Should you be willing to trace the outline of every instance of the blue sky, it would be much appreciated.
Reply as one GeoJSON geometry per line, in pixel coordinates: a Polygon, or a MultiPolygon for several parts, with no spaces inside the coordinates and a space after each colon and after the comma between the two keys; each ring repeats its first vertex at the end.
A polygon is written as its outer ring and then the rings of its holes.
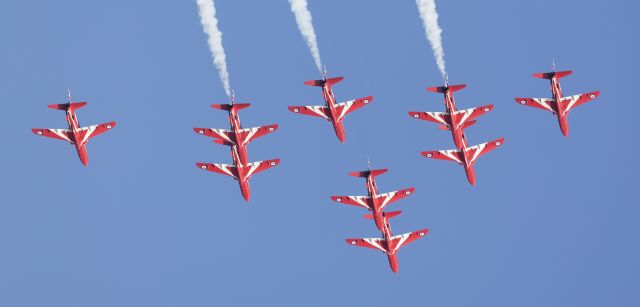
{"type": "Polygon", "coordinates": [[[413,1],[312,1],[310,5],[322,58],[332,76],[342,75],[346,79],[334,88],[338,101],[373,95],[374,103],[350,115],[345,122],[347,142],[339,144],[328,122],[292,114],[285,107],[294,104],[322,104],[320,91],[301,83],[319,76],[286,1],[216,1],[232,85],[239,100],[254,104],[240,114],[245,127],[278,123],[280,130],[249,145],[251,161],[281,157],[282,165],[253,177],[251,203],[245,204],[233,179],[197,170],[195,161],[229,163],[229,151],[190,131],[195,126],[227,128],[226,115],[208,105],[227,102],[202,33],[194,1],[4,1],[0,2],[0,95],[5,107],[3,119],[4,143],[0,161],[0,306],[247,306],[252,305],[315,306],[337,305],[384,306],[633,306],[640,304],[639,259],[636,188],[637,117],[639,109],[634,92],[638,64],[637,19],[638,4],[626,1],[438,1],[448,71],[452,83],[468,83],[468,88],[455,94],[460,109],[493,102],[495,109],[466,132],[471,144],[505,136],[506,144],[477,162],[478,185],[468,186],[461,167],[444,161],[427,160],[418,155],[421,150],[454,148],[449,134],[436,129],[435,124],[410,119],[407,111],[443,111],[442,97],[423,89],[442,83],[413,1]],[[393,275],[381,253],[345,245],[343,238],[378,236],[373,222],[360,218],[364,211],[331,203],[330,194],[365,194],[364,181],[347,176],[347,172],[366,168],[367,154],[375,167],[391,169],[377,180],[382,192],[416,186],[416,194],[391,206],[404,212],[391,223],[396,234],[429,227],[429,236],[406,247],[399,253],[399,273],[393,275]],[[600,98],[570,113],[571,136],[563,137],[552,115],[517,105],[512,97],[549,97],[548,82],[531,77],[532,73],[550,70],[552,57],[560,69],[572,69],[575,73],[561,82],[566,95],[601,89],[600,98]],[[33,136],[30,127],[65,128],[63,113],[45,108],[47,104],[64,102],[67,87],[76,99],[90,102],[77,113],[83,126],[116,120],[118,128],[89,142],[89,167],[82,167],[70,145],[33,136]]]}

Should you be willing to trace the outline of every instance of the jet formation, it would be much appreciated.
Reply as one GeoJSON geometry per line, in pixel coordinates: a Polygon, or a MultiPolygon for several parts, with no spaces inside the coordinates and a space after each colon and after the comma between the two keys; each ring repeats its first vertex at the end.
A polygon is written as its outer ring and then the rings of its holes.
{"type": "Polygon", "coordinates": [[[357,246],[372,248],[380,250],[387,255],[390,267],[394,273],[398,271],[397,251],[403,246],[428,234],[428,229],[424,229],[409,233],[393,236],[390,226],[389,219],[399,215],[402,211],[385,212],[384,209],[387,205],[413,194],[416,190],[413,187],[401,190],[380,194],[378,192],[375,177],[382,174],[386,173],[388,169],[381,169],[350,172],[350,176],[365,178],[368,196],[330,196],[333,201],[343,204],[362,207],[370,211],[370,214],[365,214],[364,218],[374,220],[376,227],[381,233],[381,238],[346,239],[346,243],[357,246]]]}
{"type": "Polygon", "coordinates": [[[431,151],[425,151],[421,153],[424,157],[428,158],[452,161],[458,163],[464,168],[468,182],[472,185],[476,185],[476,175],[473,166],[479,157],[500,146],[504,143],[504,138],[500,138],[492,141],[473,146],[469,146],[464,132],[464,129],[474,125],[477,117],[493,110],[493,104],[464,110],[457,110],[453,93],[466,87],[466,84],[456,85],[449,85],[447,76],[444,86],[426,88],[428,92],[443,93],[446,112],[409,112],[409,116],[413,118],[429,121],[442,124],[438,129],[451,131],[452,137],[455,145],[458,149],[431,151]]]}
{"type": "Polygon", "coordinates": [[[241,193],[245,200],[249,201],[251,196],[249,181],[253,175],[280,164],[280,159],[276,159],[254,162],[249,162],[247,151],[247,144],[259,137],[263,136],[278,129],[278,125],[276,124],[252,128],[242,128],[239,116],[238,111],[249,107],[250,103],[235,103],[235,96],[232,92],[230,104],[212,104],[211,108],[227,111],[231,129],[199,128],[197,127],[192,129],[198,134],[214,138],[213,142],[217,144],[225,145],[230,147],[233,164],[222,164],[197,162],[196,166],[204,170],[230,176],[238,181],[241,193]]]}
{"type": "Polygon", "coordinates": [[[80,126],[75,110],[85,106],[88,102],[72,102],[70,90],[66,90],[68,99],[67,103],[59,104],[54,104],[48,105],[48,108],[65,111],[68,129],[33,128],[31,131],[37,135],[56,139],[66,141],[75,147],[77,153],[80,160],[83,165],[88,165],[88,155],[86,145],[90,139],[99,135],[115,127],[116,121],[84,127],[80,126]]]}
{"type": "Polygon", "coordinates": [[[300,114],[324,118],[328,121],[331,122],[338,140],[343,144],[345,140],[345,133],[343,123],[345,116],[358,109],[368,104],[373,100],[372,96],[361,98],[340,103],[337,103],[332,89],[333,85],[343,80],[343,77],[327,78],[326,67],[323,72],[323,78],[320,80],[312,80],[303,82],[305,85],[322,87],[322,95],[325,102],[325,106],[288,106],[289,111],[300,114]]]}
{"type": "Polygon", "coordinates": [[[564,136],[568,136],[569,132],[568,115],[570,110],[578,106],[586,103],[596,98],[600,95],[600,91],[595,91],[587,93],[569,96],[564,96],[561,88],[559,79],[570,75],[573,71],[556,71],[555,62],[552,65],[553,72],[537,73],[533,74],[533,77],[550,80],[550,87],[552,95],[552,98],[515,98],[515,101],[522,105],[533,107],[552,112],[557,118],[560,128],[560,129],[564,136]]]}
{"type": "MultiPolygon", "coordinates": [[[[247,148],[249,143],[278,129],[277,124],[248,128],[242,128],[239,111],[249,107],[250,103],[235,103],[235,95],[232,91],[229,104],[211,104],[212,108],[227,112],[230,129],[222,129],[197,127],[192,129],[198,134],[213,138],[213,143],[229,146],[232,164],[225,164],[197,162],[196,166],[201,169],[229,176],[237,180],[243,199],[248,202],[251,196],[249,181],[253,175],[278,165],[280,158],[249,163],[247,148]]],[[[500,138],[473,146],[469,146],[464,130],[477,123],[477,118],[493,110],[494,106],[490,104],[458,111],[453,93],[465,88],[466,84],[450,85],[446,77],[444,86],[428,87],[426,91],[444,94],[445,112],[408,112],[410,117],[440,124],[439,129],[450,132],[456,149],[428,151],[420,153],[427,158],[453,161],[463,166],[469,183],[475,186],[476,178],[474,166],[478,158],[504,144],[504,138],[500,138]]],[[[387,172],[387,169],[371,169],[370,164],[366,171],[349,172],[350,176],[364,178],[367,191],[366,196],[330,196],[331,200],[341,204],[356,206],[370,211],[364,218],[373,220],[377,230],[382,234],[379,238],[354,238],[346,239],[347,244],[381,250],[387,257],[392,272],[398,272],[397,253],[401,247],[427,235],[428,228],[399,235],[393,235],[390,225],[390,219],[399,215],[401,211],[385,211],[388,205],[411,195],[416,191],[414,187],[407,188],[386,193],[379,193],[375,178],[387,172]]],[[[116,127],[116,121],[81,128],[75,111],[86,105],[86,102],[73,102],[69,91],[67,103],[47,105],[52,109],[65,111],[68,129],[33,128],[32,132],[38,135],[66,141],[75,147],[79,158],[83,165],[88,165],[88,157],[86,145],[90,139],[116,127]]],[[[321,87],[326,106],[292,106],[288,107],[291,112],[325,118],[332,123],[336,135],[341,142],[345,141],[343,121],[346,115],[370,103],[374,98],[370,96],[337,104],[331,86],[341,81],[344,77],[326,78],[326,69],[321,80],[307,81],[303,84],[321,87]]],[[[552,98],[515,98],[518,103],[553,112],[557,117],[562,133],[567,137],[569,130],[567,116],[571,109],[592,100],[600,95],[599,91],[564,97],[558,80],[572,73],[569,71],[556,71],[554,63],[552,72],[534,74],[535,78],[550,79],[552,98]]]]}

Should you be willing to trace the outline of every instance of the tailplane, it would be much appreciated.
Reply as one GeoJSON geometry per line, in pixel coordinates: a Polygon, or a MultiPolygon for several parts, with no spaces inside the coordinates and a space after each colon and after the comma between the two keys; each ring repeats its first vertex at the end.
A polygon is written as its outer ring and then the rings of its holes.
{"type": "Polygon", "coordinates": [[[459,85],[454,85],[435,87],[429,87],[428,86],[427,91],[441,93],[445,93],[448,91],[453,92],[461,90],[465,88],[466,86],[466,84],[463,84],[459,85]]]}
{"type": "Polygon", "coordinates": [[[64,111],[68,110],[72,110],[72,111],[80,108],[86,105],[88,103],[86,102],[72,102],[74,103],[54,104],[48,105],[48,108],[59,110],[64,110],[64,111]]]}
{"type": "Polygon", "coordinates": [[[211,107],[217,109],[228,111],[232,110],[230,109],[241,110],[247,108],[252,105],[249,103],[236,103],[234,104],[212,104],[211,107]]]}
{"type": "Polygon", "coordinates": [[[338,77],[334,78],[329,78],[325,80],[313,80],[305,81],[304,84],[306,85],[313,86],[317,86],[321,87],[325,84],[333,85],[337,83],[338,83],[344,79],[344,77],[338,77]]]}
{"type": "Polygon", "coordinates": [[[385,173],[389,170],[387,169],[379,169],[375,170],[370,170],[364,171],[350,172],[349,174],[350,176],[359,177],[363,177],[365,178],[369,176],[369,175],[373,176],[377,176],[385,173]]]}
{"type": "Polygon", "coordinates": [[[556,72],[538,73],[533,74],[534,77],[544,79],[552,79],[554,76],[559,79],[567,76],[571,74],[573,72],[571,71],[560,71],[556,72]]]}
{"type": "MultiPolygon", "coordinates": [[[[402,211],[392,211],[390,212],[384,212],[383,215],[387,219],[395,217],[401,214],[402,211]]],[[[374,219],[374,218],[373,214],[366,214],[362,216],[366,219],[374,219]]]]}

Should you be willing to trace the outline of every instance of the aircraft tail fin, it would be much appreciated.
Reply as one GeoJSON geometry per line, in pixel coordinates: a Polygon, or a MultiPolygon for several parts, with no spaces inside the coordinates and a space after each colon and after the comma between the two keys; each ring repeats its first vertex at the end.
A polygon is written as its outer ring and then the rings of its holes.
{"type": "Polygon", "coordinates": [[[325,83],[331,85],[338,83],[344,79],[344,77],[338,77],[334,78],[329,78],[325,80],[313,80],[305,81],[304,83],[305,85],[314,86],[318,86],[320,87],[324,85],[325,83]]]}
{"type": "Polygon", "coordinates": [[[558,79],[561,78],[565,77],[571,74],[573,72],[571,71],[560,71],[556,72],[538,73],[533,74],[534,77],[544,79],[552,79],[554,76],[558,78],[558,79]]]}
{"type": "Polygon", "coordinates": [[[441,93],[446,93],[447,91],[454,92],[464,89],[466,86],[466,84],[462,84],[460,85],[453,85],[436,87],[429,87],[428,86],[427,91],[441,93]]]}
{"type": "Polygon", "coordinates": [[[80,108],[86,105],[88,103],[86,102],[72,102],[74,103],[54,104],[48,105],[48,108],[59,110],[63,110],[65,111],[69,109],[71,110],[75,110],[80,108]]]}
{"type": "Polygon", "coordinates": [[[373,176],[377,176],[385,173],[389,170],[387,169],[378,169],[376,170],[358,171],[349,173],[350,176],[359,177],[363,177],[365,178],[370,175],[373,176]]]}
{"type": "MultiPolygon", "coordinates": [[[[387,219],[395,217],[399,215],[403,211],[390,211],[392,212],[387,212],[383,213],[385,218],[387,218],[387,219]]],[[[374,218],[373,214],[366,214],[362,216],[366,219],[374,219],[374,218]]]]}
{"type": "Polygon", "coordinates": [[[249,103],[237,103],[233,104],[212,104],[211,107],[217,109],[228,111],[230,111],[232,108],[236,110],[241,110],[247,108],[252,105],[249,103]]]}

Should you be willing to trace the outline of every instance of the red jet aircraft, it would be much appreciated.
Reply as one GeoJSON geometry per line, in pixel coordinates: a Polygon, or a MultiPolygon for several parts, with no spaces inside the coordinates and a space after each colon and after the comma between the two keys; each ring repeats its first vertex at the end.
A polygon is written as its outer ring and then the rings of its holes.
{"type": "MultiPolygon", "coordinates": [[[[382,238],[365,238],[357,239],[353,238],[345,240],[348,244],[363,247],[371,248],[380,250],[387,255],[391,269],[394,273],[398,271],[398,266],[397,253],[401,247],[416,240],[425,236],[428,232],[427,228],[409,233],[393,236],[389,223],[389,219],[398,215],[402,212],[400,211],[396,211],[392,212],[388,212],[382,213],[383,224],[382,233],[382,238]]],[[[371,218],[369,214],[364,217],[371,218]]]]}
{"type": "Polygon", "coordinates": [[[500,138],[492,141],[469,147],[465,145],[462,149],[458,150],[425,151],[420,154],[428,158],[452,161],[458,163],[464,167],[468,181],[471,185],[475,185],[476,181],[476,175],[473,166],[479,157],[493,150],[504,143],[504,138],[500,138]]]}
{"type": "Polygon", "coordinates": [[[475,118],[492,110],[493,106],[492,104],[464,110],[457,110],[456,107],[453,92],[458,91],[466,87],[466,84],[458,85],[448,85],[448,78],[444,86],[426,88],[431,92],[443,93],[446,112],[409,112],[410,117],[442,124],[438,129],[445,130],[450,130],[455,144],[458,150],[468,146],[466,140],[464,133],[464,129],[476,123],[475,118]]]}
{"type": "Polygon", "coordinates": [[[595,91],[587,93],[563,97],[559,79],[569,75],[573,71],[556,71],[555,64],[553,62],[553,71],[545,73],[536,73],[532,75],[535,77],[550,80],[550,85],[553,98],[514,98],[519,103],[528,106],[550,111],[557,116],[558,122],[563,135],[568,136],[569,130],[569,126],[567,118],[569,111],[575,107],[588,102],[596,98],[600,95],[600,91],[595,91]]]}
{"type": "Polygon", "coordinates": [[[231,147],[231,154],[233,161],[233,165],[225,164],[201,163],[196,163],[197,167],[209,171],[231,176],[239,182],[241,192],[245,200],[249,202],[250,196],[250,190],[249,181],[251,176],[279,164],[280,159],[267,160],[249,163],[246,149],[246,145],[257,138],[277,130],[278,126],[277,124],[252,128],[243,129],[240,122],[238,111],[251,105],[247,103],[235,103],[235,98],[232,93],[231,104],[214,104],[210,106],[214,108],[228,111],[231,130],[207,128],[194,128],[193,130],[199,134],[215,138],[214,142],[218,144],[226,145],[231,147]]]}
{"type": "Polygon", "coordinates": [[[56,104],[48,105],[49,108],[59,110],[64,110],[66,113],[66,119],[69,129],[59,129],[33,128],[32,132],[38,135],[66,141],[75,146],[77,152],[81,162],[85,167],[88,163],[88,156],[86,148],[88,140],[105,132],[115,127],[117,122],[111,122],[85,127],[80,127],[75,111],[75,110],[85,106],[88,102],[72,102],[70,92],[68,89],[68,102],[63,104],[56,104]]]}
{"type": "Polygon", "coordinates": [[[383,212],[385,207],[389,204],[399,200],[408,196],[415,192],[415,188],[410,188],[382,194],[378,194],[375,178],[377,176],[387,172],[387,169],[379,169],[377,170],[369,170],[349,173],[350,176],[361,177],[366,178],[366,187],[368,192],[368,196],[331,196],[332,200],[339,203],[344,204],[362,207],[372,211],[372,215],[366,215],[374,220],[379,231],[383,232],[384,226],[383,212]]]}
{"type": "Polygon", "coordinates": [[[340,103],[337,104],[331,86],[345,79],[342,77],[330,78],[326,79],[326,68],[322,80],[312,80],[303,82],[307,85],[322,87],[322,95],[327,106],[289,106],[288,109],[292,112],[307,115],[320,117],[324,118],[332,123],[336,134],[341,143],[345,141],[345,134],[343,124],[342,122],[346,115],[366,105],[372,101],[374,97],[370,96],[340,103]]]}

